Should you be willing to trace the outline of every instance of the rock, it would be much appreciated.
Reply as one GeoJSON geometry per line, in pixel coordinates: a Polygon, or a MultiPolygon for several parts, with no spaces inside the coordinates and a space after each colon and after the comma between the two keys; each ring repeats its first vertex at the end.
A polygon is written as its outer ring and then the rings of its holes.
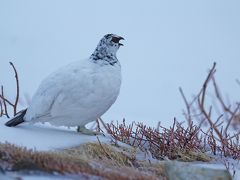
{"type": "Polygon", "coordinates": [[[204,164],[198,165],[192,163],[180,162],[174,161],[170,161],[164,163],[166,174],[169,180],[230,180],[232,179],[230,174],[226,169],[222,168],[209,167],[208,164],[204,164]]]}

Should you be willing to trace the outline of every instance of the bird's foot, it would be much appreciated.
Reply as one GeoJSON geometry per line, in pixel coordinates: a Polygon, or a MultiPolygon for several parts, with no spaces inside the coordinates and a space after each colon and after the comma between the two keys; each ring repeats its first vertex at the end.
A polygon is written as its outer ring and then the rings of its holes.
{"type": "Polygon", "coordinates": [[[78,126],[77,128],[77,132],[79,132],[86,135],[102,135],[102,133],[101,132],[93,131],[88,129],[84,126],[78,126]]]}

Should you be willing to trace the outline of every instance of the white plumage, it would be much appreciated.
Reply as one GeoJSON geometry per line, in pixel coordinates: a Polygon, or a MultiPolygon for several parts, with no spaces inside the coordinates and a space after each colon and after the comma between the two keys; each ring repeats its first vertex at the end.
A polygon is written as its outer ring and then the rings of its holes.
{"type": "Polygon", "coordinates": [[[97,63],[93,63],[88,60],[83,60],[85,61],[76,62],[65,67],[52,74],[43,81],[33,98],[24,118],[27,121],[35,121],[48,122],[54,125],[80,126],[95,120],[108,110],[115,101],[119,93],[121,81],[120,65],[118,64],[114,66],[108,65],[101,66],[97,63]]]}
{"type": "Polygon", "coordinates": [[[48,122],[53,125],[58,126],[80,126],[79,131],[88,134],[92,133],[84,127],[87,123],[94,121],[102,115],[108,110],[118,97],[121,83],[121,66],[116,56],[116,52],[122,44],[118,42],[124,38],[113,34],[107,34],[102,38],[93,54],[92,54],[90,58],[72,63],[56,71],[43,80],[33,98],[22,120],[32,123],[41,122],[48,122]]]}

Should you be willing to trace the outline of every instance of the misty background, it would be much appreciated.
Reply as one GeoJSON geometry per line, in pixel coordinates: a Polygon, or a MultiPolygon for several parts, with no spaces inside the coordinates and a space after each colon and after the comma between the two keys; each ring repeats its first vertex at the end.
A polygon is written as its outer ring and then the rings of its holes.
{"type": "Polygon", "coordinates": [[[180,1],[142,1],[138,0],[126,1],[114,1],[106,0],[102,1],[92,0],[85,1],[71,0],[43,0],[39,1],[23,0],[0,0],[0,84],[3,84],[8,97],[14,99],[15,91],[14,73],[7,62],[12,61],[16,66],[20,78],[21,98],[25,96],[32,96],[43,78],[60,67],[79,59],[88,58],[94,50],[102,36],[108,33],[112,33],[125,37],[124,45],[118,52],[118,58],[122,66],[122,86],[120,95],[116,102],[103,117],[105,121],[118,120],[125,118],[128,122],[135,121],[142,121],[151,126],[155,126],[159,120],[164,124],[171,124],[173,117],[183,121],[182,111],[184,104],[177,88],[181,86],[189,99],[200,90],[202,84],[207,74],[207,70],[212,67],[213,61],[217,62],[217,69],[216,78],[224,96],[232,100],[239,100],[240,86],[236,83],[236,79],[240,78],[240,10],[240,1],[209,0],[195,1],[188,0],[180,1]]]}

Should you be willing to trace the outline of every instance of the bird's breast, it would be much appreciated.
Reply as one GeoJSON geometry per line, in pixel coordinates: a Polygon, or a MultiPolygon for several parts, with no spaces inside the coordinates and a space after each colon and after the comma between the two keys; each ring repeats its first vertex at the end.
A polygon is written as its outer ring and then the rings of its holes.
{"type": "Polygon", "coordinates": [[[75,79],[70,81],[64,86],[61,92],[57,98],[53,106],[52,111],[52,115],[61,114],[65,115],[68,114],[79,116],[83,115],[87,117],[92,115],[99,116],[106,112],[115,101],[119,94],[121,83],[121,72],[120,68],[116,67],[101,67],[94,69],[90,70],[86,70],[86,73],[81,72],[78,77],[78,74],[74,75],[78,78],[73,78],[75,79]]]}

